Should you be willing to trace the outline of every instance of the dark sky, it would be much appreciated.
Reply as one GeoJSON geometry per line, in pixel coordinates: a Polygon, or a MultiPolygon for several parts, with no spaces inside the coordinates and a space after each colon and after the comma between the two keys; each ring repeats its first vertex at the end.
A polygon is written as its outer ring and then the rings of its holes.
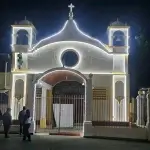
{"type": "MultiPolygon", "coordinates": [[[[138,79],[136,76],[140,71],[141,73],[141,68],[135,67],[138,61],[136,55],[136,43],[134,38],[139,32],[140,28],[144,28],[149,39],[150,27],[150,9],[149,4],[143,3],[139,1],[131,0],[122,1],[114,0],[68,0],[37,0],[39,1],[31,0],[1,0],[0,5],[0,53],[5,53],[10,52],[11,32],[11,25],[16,21],[24,20],[25,16],[32,22],[35,26],[38,32],[37,39],[40,39],[50,35],[53,33],[57,32],[68,18],[68,4],[73,3],[75,6],[74,13],[74,17],[77,22],[79,26],[82,30],[90,35],[99,39],[104,42],[107,42],[107,32],[106,34],[107,27],[112,21],[116,21],[117,17],[121,22],[127,22],[131,27],[131,35],[130,42],[131,46],[130,53],[130,61],[131,87],[131,93],[135,94],[137,88],[144,86],[150,86],[150,80],[148,81],[149,76],[150,78],[150,65],[144,67],[145,73],[144,77],[142,74],[138,79]]],[[[4,72],[4,62],[6,58],[1,56],[0,59],[0,70],[4,72]]],[[[150,59],[146,59],[146,64],[150,63],[150,59]]],[[[150,51],[148,55],[146,58],[150,58],[150,51]]]]}

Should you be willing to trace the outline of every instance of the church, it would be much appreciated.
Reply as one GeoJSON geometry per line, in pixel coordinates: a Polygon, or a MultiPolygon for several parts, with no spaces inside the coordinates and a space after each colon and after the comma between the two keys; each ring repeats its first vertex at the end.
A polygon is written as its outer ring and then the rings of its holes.
{"type": "Polygon", "coordinates": [[[14,121],[18,119],[18,114],[24,105],[25,106],[30,109],[34,123],[33,128],[33,132],[41,132],[58,133],[63,132],[79,133],[85,135],[87,134],[87,129],[92,128],[93,122],[129,122],[129,98],[129,81],[128,66],[129,44],[129,26],[123,23],[118,20],[110,24],[107,29],[108,34],[108,43],[104,43],[98,39],[92,37],[80,29],[80,25],[74,20],[73,7],[72,3],[69,7],[69,17],[60,30],[56,33],[37,42],[36,39],[36,28],[29,20],[24,20],[12,25],[12,41],[11,45],[12,53],[12,68],[11,72],[12,76],[11,85],[11,94],[9,104],[12,110],[12,117],[14,121]]]}

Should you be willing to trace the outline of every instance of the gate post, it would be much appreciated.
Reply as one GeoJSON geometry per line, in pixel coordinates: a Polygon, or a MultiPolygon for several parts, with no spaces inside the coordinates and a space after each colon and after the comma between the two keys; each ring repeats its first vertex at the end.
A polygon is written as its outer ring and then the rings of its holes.
{"type": "Polygon", "coordinates": [[[150,89],[148,89],[147,100],[147,123],[146,124],[147,132],[148,136],[147,134],[148,141],[150,141],[150,89]]]}
{"type": "Polygon", "coordinates": [[[92,79],[93,75],[91,74],[89,74],[89,78],[88,78],[86,83],[86,87],[85,91],[86,90],[85,105],[85,118],[83,126],[83,135],[84,137],[89,136],[91,135],[92,127],[92,102],[93,98],[92,85],[92,79]]]}
{"type": "Polygon", "coordinates": [[[35,99],[36,85],[33,81],[33,79],[34,75],[28,75],[27,82],[27,95],[26,99],[27,97],[26,102],[26,106],[28,110],[29,108],[31,115],[31,116],[33,119],[33,124],[32,124],[30,132],[33,133],[35,133],[35,125],[36,127],[35,122],[35,99]]]}
{"type": "Polygon", "coordinates": [[[138,94],[139,94],[136,99],[137,99],[137,125],[140,126],[144,126],[145,122],[144,121],[144,102],[145,98],[144,95],[144,91],[139,91],[138,94]]]}
{"type": "Polygon", "coordinates": [[[40,128],[41,128],[45,129],[46,127],[46,103],[47,93],[47,89],[43,87],[42,86],[42,91],[41,104],[41,110],[40,123],[40,128]]]}

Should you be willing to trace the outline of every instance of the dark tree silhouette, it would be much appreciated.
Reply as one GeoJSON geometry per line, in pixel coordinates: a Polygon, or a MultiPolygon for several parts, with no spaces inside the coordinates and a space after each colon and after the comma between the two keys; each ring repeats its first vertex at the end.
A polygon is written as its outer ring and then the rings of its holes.
{"type": "Polygon", "coordinates": [[[150,58],[150,43],[146,30],[142,30],[144,29],[140,30],[140,31],[135,38],[136,42],[136,46],[135,59],[136,63],[134,65],[136,72],[136,80],[138,87],[138,88],[145,87],[150,87],[150,79],[149,81],[150,73],[150,63],[148,61],[150,58]]]}

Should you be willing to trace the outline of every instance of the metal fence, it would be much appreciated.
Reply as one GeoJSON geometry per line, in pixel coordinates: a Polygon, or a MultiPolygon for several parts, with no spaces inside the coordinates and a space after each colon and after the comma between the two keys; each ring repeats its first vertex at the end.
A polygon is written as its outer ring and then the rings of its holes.
{"type": "MultiPolygon", "coordinates": [[[[76,131],[81,131],[83,128],[83,124],[85,112],[85,102],[84,95],[58,95],[47,97],[42,97],[41,95],[37,95],[36,100],[36,132],[61,132],[76,131]],[[42,104],[42,100],[46,99],[46,107],[42,104]],[[45,114],[45,120],[43,120],[43,114],[45,114]]],[[[116,111],[115,114],[118,118],[115,120],[113,114],[113,102],[111,98],[108,97],[105,99],[94,98],[92,101],[92,122],[93,126],[101,126],[122,127],[129,127],[133,126],[134,127],[136,126],[135,121],[136,123],[136,109],[134,109],[138,106],[136,105],[135,100],[131,100],[127,99],[127,109],[126,111],[127,115],[127,119],[126,121],[124,116],[125,108],[124,110],[125,105],[124,100],[120,101],[116,100],[115,107],[114,107],[116,111]]]]}
{"type": "MultiPolygon", "coordinates": [[[[60,95],[48,96],[44,97],[41,95],[41,91],[38,91],[36,97],[36,128],[36,132],[62,132],[67,130],[68,131],[81,131],[83,128],[83,124],[85,112],[85,100],[84,95],[60,95]],[[45,101],[45,104],[42,102],[45,101]]],[[[136,99],[131,99],[127,98],[127,103],[128,107],[127,112],[127,122],[124,118],[123,113],[124,109],[124,105],[123,100],[120,102],[116,100],[115,107],[115,115],[119,118],[115,119],[114,120],[113,111],[113,103],[112,98],[108,97],[104,99],[94,98],[93,97],[92,104],[92,120],[93,126],[110,126],[114,127],[127,126],[125,127],[132,126],[136,126],[137,116],[137,103],[136,99]]],[[[8,94],[0,93],[0,109],[3,114],[6,110],[8,106],[8,94]]],[[[21,99],[20,101],[16,100],[14,106],[15,120],[18,120],[18,114],[20,110],[21,110],[23,105],[21,99]]],[[[146,123],[147,116],[145,112],[145,121],[146,123]]]]}
{"type": "Polygon", "coordinates": [[[136,110],[135,108],[137,107],[135,101],[137,100],[133,99],[131,100],[128,98],[126,98],[126,102],[128,103],[125,103],[124,99],[120,100],[115,99],[114,103],[111,97],[106,97],[105,99],[101,98],[94,98],[92,102],[92,120],[93,126],[105,126],[118,127],[122,127],[122,126],[126,127],[133,126],[137,126],[135,125],[136,119],[136,110]],[[125,118],[125,114],[126,112],[126,116],[125,118]],[[126,105],[128,106],[125,106],[126,105]]]}
{"type": "Polygon", "coordinates": [[[15,121],[14,120],[15,124],[17,124],[15,123],[19,124],[19,122],[17,122],[19,113],[23,108],[23,104],[24,98],[21,98],[17,99],[19,98],[14,98],[13,100],[15,105],[14,106],[13,116],[14,116],[13,118],[15,121]]]}
{"type": "Polygon", "coordinates": [[[83,128],[84,114],[85,106],[84,95],[54,95],[56,96],[45,97],[37,96],[36,99],[36,132],[48,132],[52,133],[69,132],[78,132],[82,130],[83,128]],[[44,104],[43,102],[44,100],[44,104]]]}
{"type": "Polygon", "coordinates": [[[2,114],[7,110],[8,106],[8,94],[6,93],[0,93],[0,110],[2,113],[2,114]]]}

